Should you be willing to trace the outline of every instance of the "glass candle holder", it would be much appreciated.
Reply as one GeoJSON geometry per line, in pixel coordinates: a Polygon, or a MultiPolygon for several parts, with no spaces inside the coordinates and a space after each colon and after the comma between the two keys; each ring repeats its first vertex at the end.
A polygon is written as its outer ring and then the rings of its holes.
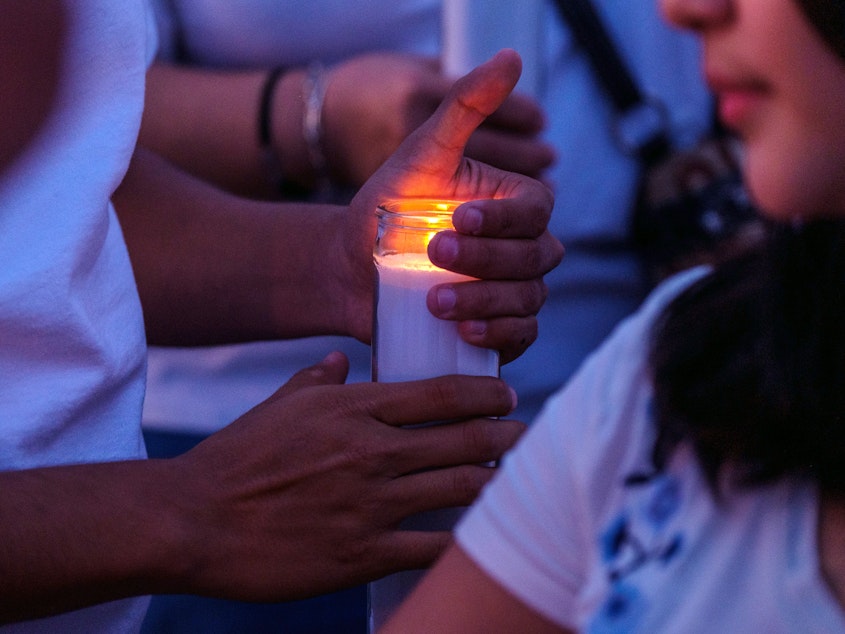
{"type": "Polygon", "coordinates": [[[422,379],[449,374],[499,376],[498,352],[469,345],[459,335],[456,322],[442,320],[432,315],[425,304],[428,290],[437,284],[466,281],[473,278],[442,269],[432,264],[427,255],[428,244],[437,232],[452,228],[452,214],[460,203],[456,201],[425,199],[411,199],[384,204],[377,209],[378,227],[374,255],[377,276],[372,353],[372,377],[375,382],[390,382],[422,379]]]}
{"type": "MultiPolygon", "coordinates": [[[[458,332],[457,322],[442,320],[430,314],[426,302],[428,291],[437,284],[472,280],[473,278],[442,269],[432,264],[427,255],[428,243],[439,231],[452,229],[452,214],[461,202],[435,199],[407,199],[384,204],[377,209],[378,226],[374,255],[377,278],[374,312],[372,356],[372,380],[380,383],[425,379],[450,374],[499,376],[499,359],[497,351],[476,347],[464,341],[458,332]]],[[[424,571],[408,571],[390,575],[368,585],[368,611],[369,631],[374,632],[381,627],[418,582],[424,571]]],[[[405,521],[401,528],[408,530],[451,530],[463,511],[463,507],[419,514],[405,521]]]]}

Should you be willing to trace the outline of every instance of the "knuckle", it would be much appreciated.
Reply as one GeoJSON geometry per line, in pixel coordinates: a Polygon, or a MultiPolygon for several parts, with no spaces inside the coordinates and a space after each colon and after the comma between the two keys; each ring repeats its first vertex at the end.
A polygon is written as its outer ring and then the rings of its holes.
{"type": "Polygon", "coordinates": [[[375,538],[363,532],[361,532],[353,537],[348,537],[338,542],[335,551],[334,557],[342,566],[347,567],[349,566],[360,567],[361,562],[366,562],[372,559],[375,548],[375,538]]]}
{"type": "Polygon", "coordinates": [[[475,460],[485,460],[496,457],[497,452],[501,449],[499,440],[496,434],[491,433],[491,423],[487,422],[479,422],[476,424],[469,424],[464,427],[462,440],[469,453],[475,460]]]}
{"type": "Polygon", "coordinates": [[[489,480],[492,474],[492,469],[490,476],[485,472],[487,468],[474,466],[464,466],[452,470],[452,482],[451,484],[456,500],[460,500],[461,503],[468,504],[475,500],[482,488],[489,480]]]}
{"type": "Polygon", "coordinates": [[[522,264],[521,269],[521,279],[532,278],[545,273],[548,267],[542,246],[538,241],[530,241],[526,246],[521,260],[522,264]]]}
{"type": "Polygon", "coordinates": [[[396,463],[395,457],[396,451],[391,443],[385,442],[374,442],[373,437],[365,441],[356,437],[348,437],[337,453],[343,456],[342,460],[349,469],[366,474],[390,474],[392,469],[391,465],[396,463]]]}
{"type": "Polygon", "coordinates": [[[429,384],[426,390],[426,397],[438,407],[447,410],[451,410],[458,404],[460,391],[459,385],[460,381],[453,381],[442,378],[429,384]]]}
{"type": "Polygon", "coordinates": [[[520,303],[518,314],[522,316],[529,316],[537,314],[543,305],[547,295],[547,289],[543,280],[532,280],[530,283],[521,285],[520,290],[520,303]]]}
{"type": "Polygon", "coordinates": [[[477,285],[477,295],[475,298],[475,306],[480,310],[481,314],[489,316],[497,312],[496,307],[498,295],[494,284],[486,284],[482,283],[477,285]]]}
{"type": "Polygon", "coordinates": [[[503,212],[500,217],[500,230],[503,234],[507,235],[514,227],[518,226],[519,216],[518,210],[513,206],[507,204],[503,206],[503,212]]]}

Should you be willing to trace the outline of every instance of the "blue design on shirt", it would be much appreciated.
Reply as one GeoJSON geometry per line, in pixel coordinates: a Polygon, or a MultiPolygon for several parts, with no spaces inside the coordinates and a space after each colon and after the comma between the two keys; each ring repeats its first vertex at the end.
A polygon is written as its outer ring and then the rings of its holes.
{"type": "Polygon", "coordinates": [[[658,529],[665,525],[668,520],[672,518],[678,509],[681,501],[679,484],[674,478],[666,476],[658,476],[653,482],[654,489],[651,498],[646,507],[646,515],[653,523],[655,528],[658,529]]]}
{"type": "Polygon", "coordinates": [[[633,474],[623,485],[628,495],[626,504],[616,516],[611,519],[599,536],[600,555],[610,584],[608,593],[602,605],[589,625],[588,630],[591,634],[620,634],[637,631],[649,607],[649,597],[640,589],[641,577],[634,573],[664,568],[680,554],[684,544],[683,534],[672,528],[672,519],[678,516],[682,502],[682,490],[678,479],[664,473],[633,474]]]}
{"type": "Polygon", "coordinates": [[[609,563],[617,557],[624,546],[627,538],[627,519],[624,515],[620,515],[610,524],[600,539],[602,560],[609,563]]]}
{"type": "Polygon", "coordinates": [[[609,594],[590,625],[588,629],[589,634],[620,634],[634,631],[645,613],[646,607],[646,601],[637,588],[623,582],[618,582],[613,585],[609,594]]]}

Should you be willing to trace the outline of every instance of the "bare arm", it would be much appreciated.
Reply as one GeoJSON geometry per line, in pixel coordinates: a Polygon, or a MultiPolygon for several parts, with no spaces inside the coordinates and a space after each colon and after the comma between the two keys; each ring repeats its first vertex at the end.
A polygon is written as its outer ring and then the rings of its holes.
{"type": "MultiPolygon", "coordinates": [[[[272,145],[279,162],[280,174],[270,174],[258,141],[259,101],[268,70],[224,71],[158,62],[149,71],[145,109],[140,142],[187,170],[240,195],[279,197],[273,183],[280,178],[305,188],[314,185],[315,175],[302,129],[304,103],[308,95],[305,69],[286,69],[270,95],[272,145]]],[[[334,182],[359,188],[394,151],[405,138],[434,112],[453,82],[442,75],[435,60],[406,54],[374,53],[353,58],[325,70],[326,93],[321,113],[322,130],[321,149],[328,163],[327,169],[334,182]]],[[[542,174],[555,158],[552,148],[538,137],[544,125],[544,116],[538,104],[525,95],[510,95],[469,140],[467,155],[495,166],[536,177],[542,174]]]]}
{"type": "Polygon", "coordinates": [[[497,634],[511,634],[517,632],[530,632],[534,634],[571,634],[570,630],[553,624],[508,592],[481,569],[457,545],[452,545],[401,606],[379,634],[427,634],[431,632],[442,634],[468,634],[472,633],[497,634]]]}
{"type": "MultiPolygon", "coordinates": [[[[148,151],[139,148],[114,200],[125,234],[143,305],[150,343],[188,345],[324,334],[352,335],[368,341],[369,327],[350,330],[346,314],[371,302],[371,281],[362,280],[357,288],[342,243],[349,210],[345,207],[259,202],[231,195],[183,173],[148,151]]],[[[366,255],[364,244],[360,245],[359,259],[366,255]]]]}
{"type": "MultiPolygon", "coordinates": [[[[519,423],[486,419],[508,415],[515,399],[503,382],[487,377],[447,377],[419,383],[341,386],[348,369],[344,358],[335,356],[298,375],[275,395],[185,455],[169,461],[135,461],[0,472],[0,621],[37,617],[136,594],[174,592],[259,600],[281,600],[319,593],[371,579],[402,568],[428,565],[443,549],[449,535],[408,533],[396,530],[402,518],[427,509],[470,503],[492,472],[479,464],[496,458],[513,443],[523,427],[519,423]],[[462,423],[409,431],[398,427],[452,417],[462,423]]],[[[140,286],[152,320],[160,320],[165,311],[184,311],[203,336],[232,335],[234,321],[243,319],[252,332],[282,331],[286,284],[279,282],[281,267],[290,266],[305,279],[294,282],[308,313],[316,295],[301,265],[316,238],[307,232],[300,246],[286,233],[307,211],[295,206],[282,215],[277,207],[235,201],[140,152],[115,202],[121,211],[140,286]],[[153,232],[143,220],[148,213],[164,224],[153,232]],[[202,320],[198,305],[224,313],[202,320]],[[258,282],[241,289],[247,269],[258,282]],[[274,247],[285,252],[267,258],[274,247]]],[[[491,202],[492,234],[509,205],[523,206],[541,220],[550,207],[550,195],[536,185],[496,173],[480,179],[458,169],[461,140],[479,120],[479,113],[504,96],[517,75],[514,56],[505,56],[466,83],[451,99],[437,123],[409,146],[352,209],[318,208],[319,236],[333,228],[331,258],[308,258],[310,268],[332,267],[324,286],[332,290],[335,278],[343,279],[347,304],[357,308],[372,302],[365,289],[372,235],[363,218],[370,218],[372,199],[393,192],[409,192],[407,178],[426,147],[446,143],[448,158],[430,174],[434,188],[451,183],[455,192],[510,195],[516,200],[491,202]]],[[[533,265],[517,274],[540,275],[560,257],[559,245],[520,239],[517,246],[533,254],[533,265]]],[[[38,116],[20,137],[1,137],[4,157],[14,155],[38,129],[38,116]]],[[[11,3],[8,15],[31,17],[33,8],[61,8],[60,2],[11,3]]],[[[345,330],[367,337],[369,316],[356,318],[345,330]]],[[[325,323],[311,315],[318,327],[333,328],[341,310],[331,309],[325,323]]],[[[543,220],[525,224],[543,234],[543,220]]],[[[184,335],[179,326],[160,333],[184,335]]]]}
{"type": "Polygon", "coordinates": [[[419,383],[342,385],[348,365],[342,355],[333,355],[321,364],[300,373],[272,397],[183,456],[173,459],[67,466],[0,473],[0,622],[40,617],[129,596],[153,593],[182,593],[260,601],[290,600],[350,586],[402,569],[429,565],[448,543],[448,533],[403,532],[395,528],[404,517],[430,508],[469,504],[494,471],[476,464],[495,458],[514,443],[523,426],[514,422],[477,419],[431,429],[402,430],[400,426],[438,418],[506,415],[513,407],[513,396],[500,380],[474,377],[447,377],[419,383]]]}
{"type": "Polygon", "coordinates": [[[462,150],[476,128],[501,105],[519,76],[519,60],[511,51],[458,82],[436,113],[411,135],[356,195],[348,208],[307,205],[260,203],[234,197],[185,175],[140,151],[115,199],[142,294],[151,342],[184,344],[331,333],[351,335],[367,343],[370,339],[373,283],[372,247],[375,235],[374,209],[386,200],[408,196],[451,197],[474,201],[456,210],[454,232],[438,235],[429,252],[436,265],[479,278],[483,281],[449,285],[456,301],[441,303],[437,288],[431,292],[429,306],[435,316],[459,321],[462,334],[470,343],[501,350],[504,362],[519,356],[537,336],[535,315],[546,297],[542,277],[562,259],[562,246],[546,230],[553,202],[550,191],[538,182],[514,173],[501,171],[465,158],[462,150]]]}
{"type": "Polygon", "coordinates": [[[288,69],[275,87],[271,102],[275,107],[272,120],[275,150],[280,161],[281,174],[270,176],[258,136],[258,113],[262,88],[267,76],[267,70],[218,71],[158,62],[148,72],[145,108],[140,135],[140,142],[186,170],[238,194],[262,197],[277,197],[279,192],[272,187],[273,178],[281,177],[304,186],[313,182],[314,176],[309,164],[307,146],[302,133],[303,87],[305,72],[301,69],[288,69]]]}

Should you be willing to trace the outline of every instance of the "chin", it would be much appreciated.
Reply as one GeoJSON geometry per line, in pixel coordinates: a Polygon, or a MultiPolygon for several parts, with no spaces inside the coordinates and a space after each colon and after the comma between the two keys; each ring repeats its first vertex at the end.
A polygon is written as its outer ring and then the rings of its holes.
{"type": "Polygon", "coordinates": [[[810,184],[803,181],[799,175],[788,171],[778,170],[775,166],[763,165],[754,165],[753,161],[747,161],[745,173],[745,180],[749,193],[757,206],[761,214],[773,220],[781,222],[805,218],[815,215],[812,210],[818,208],[807,195],[812,189],[810,184]]]}

